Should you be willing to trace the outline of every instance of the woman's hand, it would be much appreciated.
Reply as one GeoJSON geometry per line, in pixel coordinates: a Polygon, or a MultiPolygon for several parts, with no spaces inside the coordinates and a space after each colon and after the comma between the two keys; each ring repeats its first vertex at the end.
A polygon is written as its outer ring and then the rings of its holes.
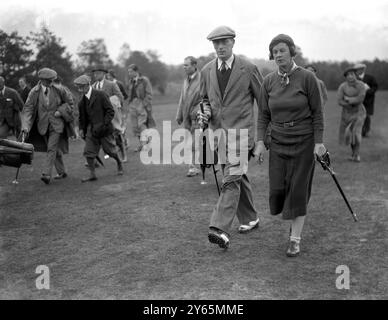
{"type": "Polygon", "coordinates": [[[263,141],[261,140],[256,142],[255,141],[255,146],[253,152],[254,157],[256,158],[259,164],[262,164],[264,160],[264,153],[266,149],[263,141]]]}
{"type": "Polygon", "coordinates": [[[326,150],[326,149],[323,143],[316,143],[314,149],[314,154],[320,157],[325,154],[326,150]]]}

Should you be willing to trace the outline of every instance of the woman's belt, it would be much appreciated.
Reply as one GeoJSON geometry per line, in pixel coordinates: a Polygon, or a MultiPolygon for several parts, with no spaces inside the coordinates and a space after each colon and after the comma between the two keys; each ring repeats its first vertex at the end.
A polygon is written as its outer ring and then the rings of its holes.
{"type": "Polygon", "coordinates": [[[286,122],[281,122],[271,121],[271,125],[275,126],[276,127],[288,128],[306,124],[312,124],[312,119],[311,117],[307,117],[302,119],[294,120],[286,122]]]}

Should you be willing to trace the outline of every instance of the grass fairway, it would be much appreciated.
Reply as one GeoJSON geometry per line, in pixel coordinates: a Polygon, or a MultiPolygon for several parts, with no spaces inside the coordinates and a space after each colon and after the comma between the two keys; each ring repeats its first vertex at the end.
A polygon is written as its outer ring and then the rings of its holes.
{"type": "MultiPolygon", "coordinates": [[[[94,183],[81,184],[80,178],[87,174],[82,155],[83,141],[71,141],[69,156],[64,157],[69,177],[62,181],[54,181],[49,187],[39,180],[44,154],[36,153],[32,166],[22,166],[19,185],[12,185],[16,168],[0,167],[0,299],[7,299],[379,299],[388,298],[388,125],[388,92],[377,92],[376,111],[372,119],[372,136],[362,142],[361,163],[347,162],[350,150],[337,144],[340,110],[335,101],[335,92],[330,92],[329,102],[325,109],[326,130],[325,143],[332,156],[332,163],[341,184],[360,220],[355,223],[328,173],[316,166],[312,197],[302,238],[300,258],[290,259],[285,256],[289,224],[278,217],[270,216],[268,210],[268,155],[261,167],[251,161],[248,175],[252,183],[255,203],[260,215],[261,223],[259,230],[246,235],[237,234],[238,221],[234,223],[230,247],[226,252],[207,241],[207,231],[210,215],[217,198],[217,192],[212,175],[208,173],[208,185],[200,185],[200,177],[186,178],[187,165],[142,165],[138,154],[130,153],[124,176],[116,176],[115,162],[110,159],[105,161],[105,167],[97,171],[99,180],[94,183]],[[50,290],[37,290],[35,284],[35,268],[44,264],[50,268],[50,290]],[[350,290],[336,289],[336,268],[340,265],[347,265],[350,270],[350,290]]],[[[162,120],[174,120],[175,104],[154,105],[155,117],[160,131],[162,120]]]]}

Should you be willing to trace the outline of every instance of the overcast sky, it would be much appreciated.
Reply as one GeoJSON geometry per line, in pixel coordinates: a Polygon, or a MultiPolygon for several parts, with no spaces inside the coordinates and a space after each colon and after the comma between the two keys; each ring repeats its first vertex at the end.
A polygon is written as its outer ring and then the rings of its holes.
{"type": "Polygon", "coordinates": [[[54,33],[61,38],[71,54],[75,55],[78,47],[83,40],[104,38],[112,59],[116,61],[121,45],[125,42],[129,43],[132,50],[156,50],[161,56],[162,61],[173,64],[181,63],[183,58],[188,55],[200,56],[213,52],[212,44],[205,38],[217,25],[227,25],[233,28],[237,34],[234,52],[253,58],[268,58],[268,42],[279,33],[288,33],[302,49],[303,55],[313,61],[322,60],[342,60],[357,61],[365,59],[388,59],[388,0],[292,0],[226,0],[222,1],[214,0],[100,0],[96,1],[84,0],[63,0],[59,1],[47,0],[13,0],[0,5],[0,28],[8,32],[16,30],[23,36],[32,31],[36,31],[42,21],[46,22],[54,33]]]}

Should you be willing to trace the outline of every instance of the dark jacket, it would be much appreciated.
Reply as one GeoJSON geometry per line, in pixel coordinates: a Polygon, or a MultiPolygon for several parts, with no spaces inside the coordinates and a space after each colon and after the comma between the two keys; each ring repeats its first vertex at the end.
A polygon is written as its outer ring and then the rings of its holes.
{"type": "Polygon", "coordinates": [[[9,126],[14,129],[19,130],[21,125],[20,112],[23,108],[24,104],[22,100],[17,91],[13,89],[8,87],[4,87],[4,96],[0,96],[0,125],[5,120],[9,126]]]}
{"type": "Polygon", "coordinates": [[[128,99],[128,95],[125,90],[124,84],[121,81],[117,80],[115,82],[118,86],[124,98],[124,100],[128,99]]]}
{"type": "Polygon", "coordinates": [[[372,75],[366,74],[365,74],[362,80],[365,83],[369,86],[369,88],[366,93],[365,98],[363,103],[367,112],[368,115],[373,115],[374,111],[374,105],[375,93],[378,89],[378,85],[375,79],[372,75]]]}
{"type": "Polygon", "coordinates": [[[90,98],[90,102],[85,95],[81,99],[78,104],[79,114],[79,127],[86,134],[88,126],[90,125],[92,133],[95,137],[103,137],[113,133],[113,129],[112,120],[114,116],[114,110],[112,105],[108,96],[105,92],[99,90],[93,89],[90,98]]]}
{"type": "Polygon", "coordinates": [[[18,91],[24,103],[25,103],[28,97],[29,93],[31,89],[31,88],[27,86],[23,89],[21,89],[18,91]]]}

